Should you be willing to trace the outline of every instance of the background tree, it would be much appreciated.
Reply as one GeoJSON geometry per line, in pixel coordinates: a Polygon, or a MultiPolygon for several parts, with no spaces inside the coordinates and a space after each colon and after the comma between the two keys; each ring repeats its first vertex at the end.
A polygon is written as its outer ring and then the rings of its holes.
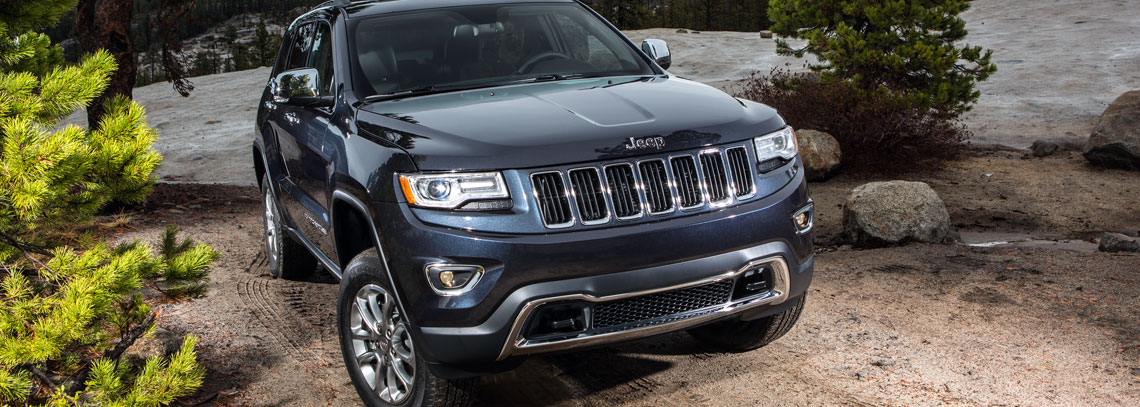
{"type": "Polygon", "coordinates": [[[965,22],[958,16],[970,7],[967,0],[849,0],[827,1],[801,0],[771,0],[769,12],[773,32],[788,38],[808,40],[805,46],[796,49],[783,39],[777,41],[779,54],[801,57],[810,53],[820,61],[810,67],[820,73],[822,80],[843,82],[864,94],[879,92],[907,101],[922,109],[930,109],[945,118],[954,118],[969,110],[980,94],[975,89],[976,82],[986,80],[997,68],[990,61],[992,52],[977,46],[959,46],[959,42],[966,38],[965,22]]]}

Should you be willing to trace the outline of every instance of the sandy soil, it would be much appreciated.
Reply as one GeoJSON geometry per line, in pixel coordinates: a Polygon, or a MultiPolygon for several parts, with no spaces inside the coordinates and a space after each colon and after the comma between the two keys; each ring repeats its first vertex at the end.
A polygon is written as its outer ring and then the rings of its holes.
{"type": "MultiPolygon", "coordinates": [[[[839,206],[852,186],[872,180],[842,177],[811,186],[819,214],[820,250],[816,277],[803,318],[788,336],[764,349],[738,354],[715,352],[682,333],[580,353],[534,358],[515,371],[481,379],[481,405],[586,406],[641,405],[1138,405],[1140,394],[1140,256],[1074,251],[1048,246],[978,248],[960,244],[909,246],[860,251],[836,244],[841,214],[839,206]]],[[[173,334],[193,333],[202,337],[201,358],[209,370],[206,385],[194,398],[221,405],[286,406],[352,405],[357,402],[340,360],[335,338],[335,282],[323,272],[309,281],[271,280],[264,266],[259,202],[254,188],[192,185],[161,185],[147,207],[126,213],[135,220],[126,228],[104,231],[112,239],[155,239],[166,224],[180,224],[187,236],[209,242],[222,253],[207,298],[161,306],[161,325],[173,334]]],[[[909,178],[930,183],[949,205],[957,230],[985,237],[1016,234],[1044,239],[1070,238],[1089,246],[1092,232],[1104,230],[1140,232],[1140,213],[1126,203],[1140,187],[1140,173],[1089,169],[1078,156],[1024,160],[1018,152],[978,151],[946,169],[917,174],[909,178]]]]}
{"type": "MultiPolygon", "coordinates": [[[[970,34],[967,42],[993,49],[999,72],[978,87],[982,94],[975,111],[966,116],[966,123],[975,133],[974,144],[997,144],[1025,148],[1036,139],[1050,137],[1087,138],[1099,115],[1117,96],[1140,85],[1140,33],[1140,2],[1129,0],[1084,1],[1080,0],[977,0],[965,16],[970,34]]],[[[188,98],[181,98],[165,82],[135,89],[135,98],[147,108],[149,120],[162,133],[156,147],[167,159],[158,172],[161,181],[253,185],[252,160],[249,145],[258,102],[268,76],[268,68],[194,78],[195,92],[188,98]]],[[[766,73],[776,66],[802,71],[804,61],[775,55],[775,42],[756,33],[710,32],[681,34],[674,29],[651,29],[625,32],[634,41],[655,37],[668,41],[675,58],[671,73],[729,90],[755,70],[766,73]]],[[[82,110],[68,118],[67,123],[86,123],[82,110]]]]}

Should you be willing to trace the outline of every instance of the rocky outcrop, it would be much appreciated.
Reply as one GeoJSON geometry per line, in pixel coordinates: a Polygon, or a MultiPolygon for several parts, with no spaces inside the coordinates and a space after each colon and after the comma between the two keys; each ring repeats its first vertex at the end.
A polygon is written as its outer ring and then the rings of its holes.
{"type": "Polygon", "coordinates": [[[1106,233],[1100,238],[1099,247],[1100,251],[1112,253],[1123,252],[1140,252],[1140,239],[1130,237],[1122,234],[1112,233],[1106,233]]]}
{"type": "Polygon", "coordinates": [[[835,138],[826,133],[813,130],[798,130],[796,134],[800,153],[805,165],[807,181],[823,181],[834,175],[840,167],[841,159],[841,152],[839,144],[835,138]]]}
{"type": "Polygon", "coordinates": [[[1084,149],[1084,156],[1094,164],[1112,168],[1119,168],[1135,170],[1140,170],[1140,91],[1132,91],[1124,94],[1116,99],[1106,110],[1101,117],[1084,149]]]}
{"type": "Polygon", "coordinates": [[[844,216],[843,223],[845,236],[854,245],[866,247],[888,245],[912,241],[934,243],[941,243],[947,239],[950,224],[949,215],[944,203],[930,186],[920,182],[892,181],[869,183],[854,189],[844,205],[844,216]]]}
{"type": "Polygon", "coordinates": [[[1075,134],[1067,133],[1067,135],[1071,134],[1074,137],[1040,139],[1035,141],[1030,148],[1032,155],[1036,157],[1045,157],[1054,155],[1062,152],[1083,151],[1085,143],[1079,139],[1077,139],[1075,134]]]}

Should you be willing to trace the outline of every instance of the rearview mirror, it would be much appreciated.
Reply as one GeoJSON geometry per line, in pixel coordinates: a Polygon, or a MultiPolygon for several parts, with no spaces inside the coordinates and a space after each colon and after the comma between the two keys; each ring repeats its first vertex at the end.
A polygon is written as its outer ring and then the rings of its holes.
{"type": "Polygon", "coordinates": [[[653,59],[659,65],[664,69],[668,69],[671,65],[671,54],[667,44],[664,40],[656,39],[646,39],[641,46],[643,51],[653,59]]]}
{"type": "Polygon", "coordinates": [[[302,68],[280,73],[271,84],[274,103],[303,106],[330,107],[334,104],[334,98],[330,96],[320,96],[319,86],[320,80],[319,72],[312,68],[302,68]]]}

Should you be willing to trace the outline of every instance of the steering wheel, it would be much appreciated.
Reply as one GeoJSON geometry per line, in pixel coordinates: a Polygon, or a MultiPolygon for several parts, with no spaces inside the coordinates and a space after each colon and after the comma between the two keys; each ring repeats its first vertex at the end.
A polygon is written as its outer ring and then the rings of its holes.
{"type": "Polygon", "coordinates": [[[516,73],[521,74],[528,73],[532,69],[534,65],[541,61],[557,57],[567,59],[571,59],[570,57],[562,53],[555,51],[548,51],[536,55],[530,58],[518,69],[516,73]]]}

